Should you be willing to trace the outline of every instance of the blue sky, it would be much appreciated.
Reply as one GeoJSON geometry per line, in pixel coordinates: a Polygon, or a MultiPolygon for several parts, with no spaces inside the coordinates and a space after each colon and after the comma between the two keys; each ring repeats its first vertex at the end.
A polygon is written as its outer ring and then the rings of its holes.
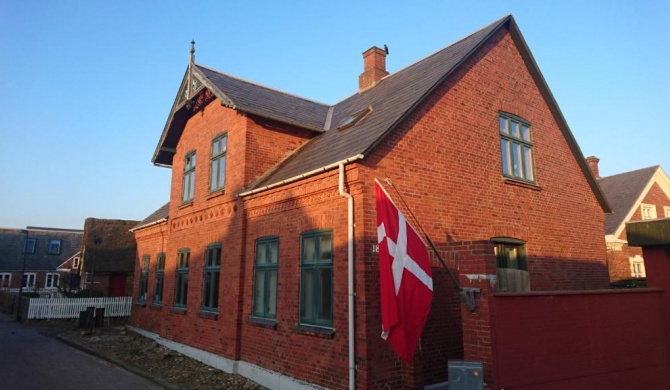
{"type": "Polygon", "coordinates": [[[667,27],[670,2],[576,1],[340,1],[336,2],[280,1],[43,1],[3,0],[0,7],[0,158],[4,171],[0,193],[0,227],[40,226],[82,229],[86,217],[141,220],[168,200],[171,170],[152,166],[151,159],[187,64],[191,39],[196,39],[196,62],[229,74],[331,105],[355,92],[362,67],[362,52],[370,47],[388,45],[387,70],[394,72],[509,14],[513,14],[584,155],[598,155],[602,177],[659,164],[670,172],[670,115],[666,114],[670,96],[669,56],[670,31],[667,27]]]}

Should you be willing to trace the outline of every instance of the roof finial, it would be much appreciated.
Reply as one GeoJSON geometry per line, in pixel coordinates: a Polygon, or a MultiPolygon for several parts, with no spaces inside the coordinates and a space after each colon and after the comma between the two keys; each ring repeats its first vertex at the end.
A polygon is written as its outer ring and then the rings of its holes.
{"type": "Polygon", "coordinates": [[[193,39],[191,42],[190,59],[190,63],[193,64],[194,64],[195,60],[195,42],[193,39]]]}

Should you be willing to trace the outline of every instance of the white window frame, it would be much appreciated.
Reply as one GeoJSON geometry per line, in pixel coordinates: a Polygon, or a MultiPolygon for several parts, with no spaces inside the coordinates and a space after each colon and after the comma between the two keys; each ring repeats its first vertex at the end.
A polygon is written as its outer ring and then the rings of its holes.
{"type": "Polygon", "coordinates": [[[23,278],[21,282],[23,288],[33,288],[37,285],[35,285],[36,281],[36,273],[24,273],[25,280],[25,284],[23,278]],[[31,282],[31,278],[32,280],[32,285],[31,282]]]}
{"type": "Polygon", "coordinates": [[[670,206],[664,206],[664,214],[666,218],[670,218],[670,206]]]}
{"type": "Polygon", "coordinates": [[[642,203],[640,206],[641,210],[641,218],[642,220],[655,219],[657,218],[656,207],[655,205],[647,204],[642,203]]]}
{"type": "Polygon", "coordinates": [[[72,268],[75,269],[79,269],[80,263],[80,257],[74,257],[73,262],[72,268]]]}
{"type": "Polygon", "coordinates": [[[629,261],[631,273],[632,278],[646,278],[646,271],[644,263],[644,259],[639,254],[633,257],[629,257],[629,261]]]}
{"type": "Polygon", "coordinates": [[[0,273],[0,288],[10,288],[11,286],[12,274],[10,273],[0,273]]]}
{"type": "Polygon", "coordinates": [[[61,276],[57,273],[47,273],[45,277],[45,288],[48,289],[55,289],[58,287],[58,283],[61,276]]]}

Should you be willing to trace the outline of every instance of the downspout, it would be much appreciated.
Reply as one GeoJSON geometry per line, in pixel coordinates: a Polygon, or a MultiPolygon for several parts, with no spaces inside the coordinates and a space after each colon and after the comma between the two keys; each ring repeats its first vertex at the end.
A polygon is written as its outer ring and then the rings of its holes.
{"type": "Polygon", "coordinates": [[[339,163],[339,194],[343,197],[347,199],[348,239],[348,327],[349,349],[349,390],[355,390],[356,386],[355,366],[355,328],[354,305],[354,298],[355,294],[354,289],[354,229],[353,208],[354,204],[352,195],[344,191],[344,178],[345,172],[344,163],[339,163]]]}

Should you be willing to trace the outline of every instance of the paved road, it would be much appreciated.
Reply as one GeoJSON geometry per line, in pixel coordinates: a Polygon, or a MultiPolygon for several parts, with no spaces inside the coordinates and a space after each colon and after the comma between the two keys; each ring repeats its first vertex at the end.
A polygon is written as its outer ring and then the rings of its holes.
{"type": "Polygon", "coordinates": [[[0,388],[10,390],[34,390],[49,389],[68,390],[91,389],[101,390],[106,389],[163,389],[156,384],[122,369],[112,364],[94,357],[69,346],[55,339],[44,336],[35,330],[24,326],[4,314],[0,313],[0,388]]]}

